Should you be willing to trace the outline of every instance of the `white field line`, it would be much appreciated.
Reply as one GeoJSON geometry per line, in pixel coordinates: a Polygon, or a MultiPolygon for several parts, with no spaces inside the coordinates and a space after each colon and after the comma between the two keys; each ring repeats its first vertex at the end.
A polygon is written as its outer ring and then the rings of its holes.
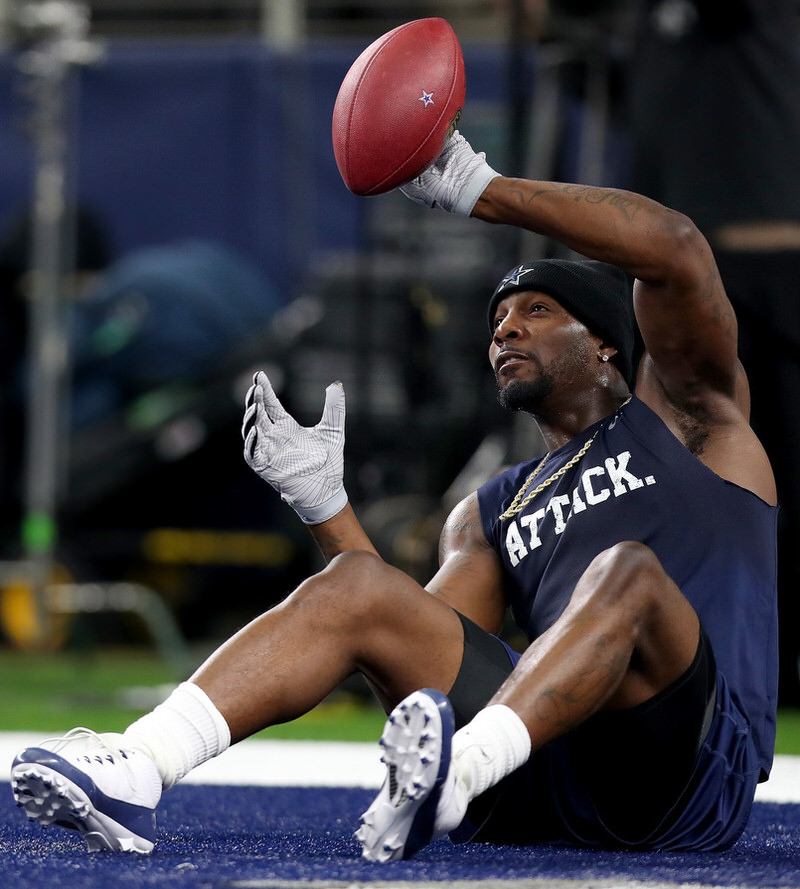
{"type": "MultiPolygon", "coordinates": [[[[383,767],[379,760],[378,743],[262,740],[248,740],[239,743],[215,759],[200,766],[184,779],[184,783],[250,786],[328,786],[378,788],[383,778],[383,767]]],[[[759,787],[755,800],[788,803],[800,803],[800,757],[777,756],[769,782],[759,787]]],[[[43,740],[42,734],[0,732],[0,779],[8,781],[12,760],[18,751],[29,746],[35,746],[43,740]]]]}

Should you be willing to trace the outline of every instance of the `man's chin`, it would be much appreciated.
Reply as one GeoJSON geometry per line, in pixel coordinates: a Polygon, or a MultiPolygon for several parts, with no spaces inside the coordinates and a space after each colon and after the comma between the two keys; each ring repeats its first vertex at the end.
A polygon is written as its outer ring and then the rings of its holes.
{"type": "Polygon", "coordinates": [[[498,399],[501,406],[505,409],[511,411],[520,411],[535,413],[538,406],[543,398],[551,392],[552,386],[548,380],[540,378],[535,381],[526,381],[512,380],[503,386],[498,386],[498,399]]]}

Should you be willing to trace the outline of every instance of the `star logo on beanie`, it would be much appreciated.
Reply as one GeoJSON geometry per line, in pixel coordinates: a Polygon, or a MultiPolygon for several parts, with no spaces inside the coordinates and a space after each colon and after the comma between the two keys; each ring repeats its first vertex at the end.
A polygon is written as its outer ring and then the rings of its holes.
{"type": "Polygon", "coordinates": [[[497,289],[499,291],[509,285],[516,286],[520,284],[520,280],[523,275],[531,272],[534,268],[526,267],[523,263],[506,274],[497,289]]]}

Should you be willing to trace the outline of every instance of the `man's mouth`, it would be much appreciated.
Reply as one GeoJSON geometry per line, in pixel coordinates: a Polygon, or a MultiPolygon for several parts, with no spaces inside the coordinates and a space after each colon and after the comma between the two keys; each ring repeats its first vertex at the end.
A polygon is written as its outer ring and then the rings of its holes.
{"type": "Polygon", "coordinates": [[[501,373],[508,372],[517,365],[525,361],[529,360],[529,356],[521,352],[511,350],[507,350],[498,354],[495,360],[495,372],[498,377],[501,373]]]}

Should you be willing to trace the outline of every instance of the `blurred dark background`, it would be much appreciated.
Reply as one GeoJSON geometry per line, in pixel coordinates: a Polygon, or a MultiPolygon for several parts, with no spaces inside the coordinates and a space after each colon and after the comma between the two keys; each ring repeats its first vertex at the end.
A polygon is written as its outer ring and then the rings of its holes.
{"type": "Polygon", "coordinates": [[[397,194],[362,200],[346,192],[329,144],[331,111],[342,76],[366,44],[403,21],[437,14],[452,22],[464,48],[468,89],[461,130],[503,172],[640,189],[693,216],[722,254],[740,290],[748,369],[761,365],[759,429],[777,460],[783,499],[783,704],[797,703],[796,500],[790,461],[800,432],[792,426],[798,391],[800,211],[800,110],[798,106],[795,0],[607,0],[499,0],[335,3],[324,0],[96,0],[92,3],[4,0],[0,4],[0,353],[2,369],[0,464],[0,622],[9,644],[33,648],[148,638],[170,624],[165,645],[217,641],[282,597],[321,562],[300,522],[243,463],[239,431],[242,401],[254,369],[266,369],[286,407],[307,425],[318,420],[327,383],[342,379],[347,393],[346,483],[350,497],[383,555],[424,581],[435,570],[437,534],[447,510],[506,461],[524,459],[538,444],[533,425],[499,410],[486,357],[485,304],[496,282],[519,258],[558,253],[558,245],[419,209],[397,194]],[[70,618],[53,629],[46,618],[54,607],[70,618]],[[781,268],[768,293],[758,289],[781,268]]]}

